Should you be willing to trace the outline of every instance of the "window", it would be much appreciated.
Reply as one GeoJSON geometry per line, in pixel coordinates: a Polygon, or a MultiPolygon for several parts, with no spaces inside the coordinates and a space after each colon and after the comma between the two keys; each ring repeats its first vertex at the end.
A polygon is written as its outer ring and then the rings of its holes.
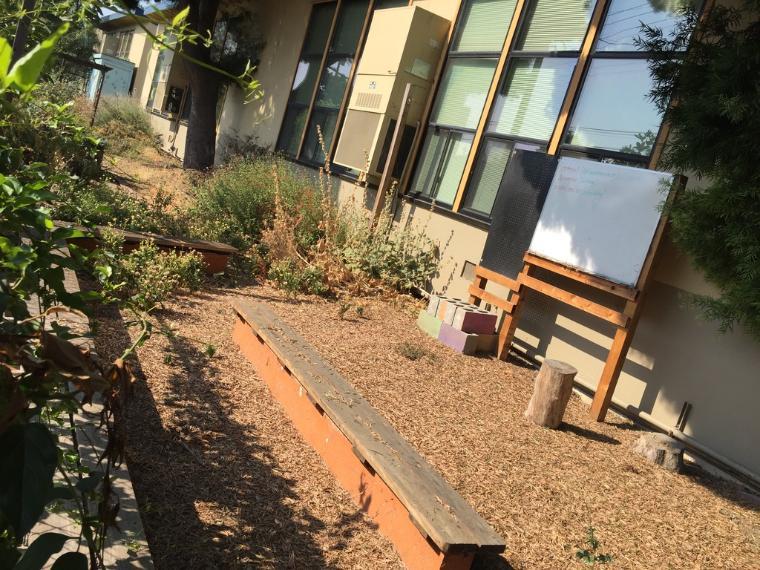
{"type": "Polygon", "coordinates": [[[645,53],[640,51],[635,40],[640,35],[642,23],[662,29],[667,35],[684,16],[686,8],[695,6],[690,0],[675,0],[668,2],[629,0],[612,0],[606,14],[579,97],[575,105],[563,143],[566,147],[580,149],[594,149],[613,154],[632,155],[631,159],[645,163],[651,154],[662,120],[661,114],[648,97],[652,84],[645,53]]]}
{"type": "Polygon", "coordinates": [[[277,146],[278,151],[313,164],[322,164],[325,159],[321,143],[328,151],[331,146],[348,86],[348,81],[354,65],[370,0],[343,0],[340,11],[336,14],[337,2],[317,3],[312,10],[308,29],[297,68],[277,146]],[[319,130],[322,134],[323,141],[319,141],[319,130]]]}
{"type": "Polygon", "coordinates": [[[410,193],[428,198],[440,205],[451,207],[454,203],[463,172],[472,147],[475,132],[484,110],[486,98],[494,78],[494,74],[515,9],[516,0],[466,0],[463,4],[446,65],[437,93],[415,177],[410,188],[410,193]]]}
{"type": "Polygon", "coordinates": [[[526,8],[495,99],[486,125],[463,203],[464,209],[477,216],[489,217],[502,178],[514,150],[519,143],[521,148],[544,149],[552,135],[565,97],[594,8],[593,0],[533,0],[526,8]]]}
{"type": "Polygon", "coordinates": [[[120,31],[110,32],[106,34],[103,46],[103,54],[110,55],[122,59],[128,59],[132,40],[134,34],[134,30],[129,30],[125,31],[120,31]]]}
{"type": "Polygon", "coordinates": [[[166,93],[166,86],[171,68],[173,57],[173,51],[168,49],[164,49],[159,52],[150,89],[148,100],[146,105],[148,109],[156,109],[161,110],[163,106],[164,97],[166,93]]]}

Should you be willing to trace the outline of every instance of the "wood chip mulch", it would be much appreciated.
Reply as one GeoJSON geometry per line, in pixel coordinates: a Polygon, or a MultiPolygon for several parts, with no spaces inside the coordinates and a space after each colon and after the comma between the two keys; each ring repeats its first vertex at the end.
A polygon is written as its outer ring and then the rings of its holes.
{"type": "Polygon", "coordinates": [[[363,313],[360,317],[353,307],[340,316],[347,303],[311,298],[299,303],[286,302],[276,291],[261,288],[249,291],[247,296],[267,301],[275,312],[310,342],[336,370],[343,374],[506,540],[508,550],[501,560],[482,561],[484,567],[546,569],[582,567],[575,554],[583,545],[588,527],[593,527],[601,544],[597,554],[612,554],[614,568],[697,568],[760,569],[760,498],[733,484],[714,478],[693,465],[682,475],[663,471],[631,452],[631,447],[644,429],[612,413],[604,425],[588,420],[588,408],[576,394],[571,398],[561,430],[543,429],[528,423],[523,416],[530,397],[535,370],[516,361],[506,363],[490,358],[460,356],[418,330],[414,322],[419,307],[382,300],[351,301],[363,313]]]}
{"type": "MultiPolygon", "coordinates": [[[[158,316],[159,323],[177,330],[175,338],[156,335],[138,352],[139,378],[127,418],[127,460],[154,564],[157,569],[278,568],[402,568],[392,545],[382,537],[336,482],[315,451],[305,444],[248,362],[240,354],[230,335],[233,320],[228,296],[222,293],[201,293],[172,302],[158,316]],[[216,348],[212,358],[206,353],[207,344],[216,348]]],[[[126,345],[128,334],[119,315],[105,310],[98,315],[97,351],[104,356],[119,354],[126,345]]]]}
{"type": "MultiPolygon", "coordinates": [[[[128,461],[156,568],[288,567],[395,568],[401,565],[391,546],[356,508],[315,453],[300,437],[230,338],[233,321],[231,301],[238,296],[264,302],[308,340],[336,370],[343,374],[508,542],[505,555],[477,561],[480,568],[582,568],[575,555],[584,545],[587,528],[594,527],[601,544],[597,553],[613,555],[612,568],[760,568],[760,498],[692,467],[683,475],[667,473],[633,454],[630,448],[643,429],[611,413],[604,425],[588,420],[586,405],[573,395],[561,430],[538,429],[523,418],[536,370],[521,363],[458,355],[415,328],[418,306],[399,299],[326,300],[312,297],[290,300],[270,287],[207,291],[172,302],[160,316],[179,333],[172,340],[157,336],[138,352],[142,376],[129,417],[128,461]],[[212,358],[204,354],[205,343],[218,349],[212,358]]],[[[125,344],[125,332],[117,315],[100,315],[99,352],[115,351],[125,344]]]]}

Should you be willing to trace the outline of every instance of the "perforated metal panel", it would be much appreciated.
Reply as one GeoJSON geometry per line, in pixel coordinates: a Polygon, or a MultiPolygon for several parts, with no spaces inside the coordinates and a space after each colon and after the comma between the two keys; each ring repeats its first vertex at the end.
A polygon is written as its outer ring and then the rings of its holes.
{"type": "Polygon", "coordinates": [[[516,278],[523,265],[523,257],[529,246],[558,163],[558,158],[541,152],[517,150],[510,161],[500,186],[492,212],[492,220],[480,265],[511,278],[516,278]]]}

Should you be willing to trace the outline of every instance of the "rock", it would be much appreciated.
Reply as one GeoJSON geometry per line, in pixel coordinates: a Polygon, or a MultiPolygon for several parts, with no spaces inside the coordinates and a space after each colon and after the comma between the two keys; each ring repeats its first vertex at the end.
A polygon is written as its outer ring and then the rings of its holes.
{"type": "Polygon", "coordinates": [[[649,433],[641,436],[633,446],[633,450],[644,457],[649,461],[670,471],[679,472],[683,469],[683,454],[685,446],[677,440],[665,434],[657,433],[649,433]]]}

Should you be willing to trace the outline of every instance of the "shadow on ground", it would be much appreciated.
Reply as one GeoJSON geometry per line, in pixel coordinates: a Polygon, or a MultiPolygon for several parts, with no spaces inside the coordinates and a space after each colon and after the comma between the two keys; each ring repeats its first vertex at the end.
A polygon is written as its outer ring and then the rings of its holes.
{"type": "MultiPolygon", "coordinates": [[[[299,506],[294,481],[278,473],[278,461],[252,426],[238,423],[230,418],[231,395],[213,379],[218,373],[215,362],[204,353],[204,347],[181,337],[169,338],[168,350],[174,371],[169,380],[170,394],[163,398],[162,409],[170,407],[172,416],[170,429],[164,425],[152,392],[136,362],[137,383],[127,416],[127,459],[152,555],[156,568],[287,567],[331,567],[313,536],[324,528],[324,523],[299,506]]],[[[113,309],[100,309],[98,316],[100,327],[95,349],[104,357],[112,356],[129,345],[129,337],[119,313],[113,309]]],[[[342,548],[359,526],[367,523],[358,512],[345,516],[329,531],[333,541],[330,548],[342,548]]],[[[176,323],[183,315],[164,313],[158,321],[170,318],[176,323]]]]}

